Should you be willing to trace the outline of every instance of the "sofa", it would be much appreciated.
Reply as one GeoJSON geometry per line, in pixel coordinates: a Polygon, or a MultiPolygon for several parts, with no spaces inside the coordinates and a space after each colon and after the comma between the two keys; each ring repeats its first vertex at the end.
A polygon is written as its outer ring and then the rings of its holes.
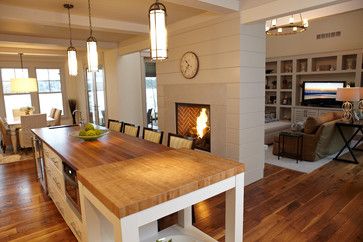
{"type": "Polygon", "coordinates": [[[273,121],[275,122],[271,122],[265,123],[264,129],[265,133],[265,136],[264,141],[265,145],[269,145],[273,144],[274,140],[274,137],[279,134],[279,132],[290,129],[291,127],[291,122],[289,121],[273,121]]]}
{"type": "MultiPolygon", "coordinates": [[[[344,142],[337,129],[335,125],[336,121],[341,121],[342,117],[342,113],[338,112],[329,112],[316,117],[308,117],[305,122],[304,128],[301,132],[303,133],[303,145],[302,156],[303,160],[308,161],[315,161],[323,158],[333,154],[339,151],[343,146],[344,142]]],[[[297,148],[296,140],[289,137],[285,137],[285,152],[292,153],[296,152],[297,148]]],[[[279,137],[277,134],[274,138],[273,151],[273,155],[278,155],[279,137]]],[[[347,137],[353,134],[353,129],[348,127],[343,129],[344,135],[347,137]]]]}

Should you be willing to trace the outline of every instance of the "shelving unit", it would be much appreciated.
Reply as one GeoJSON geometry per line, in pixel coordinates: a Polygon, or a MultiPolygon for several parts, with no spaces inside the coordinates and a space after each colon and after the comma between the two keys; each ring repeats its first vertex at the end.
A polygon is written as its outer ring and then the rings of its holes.
{"type": "MultiPolygon", "coordinates": [[[[305,81],[344,81],[348,84],[359,86],[363,86],[363,48],[355,50],[336,52],[314,54],[275,58],[266,59],[265,108],[266,117],[272,119],[276,118],[280,120],[290,120],[294,121],[294,109],[301,107],[302,97],[302,83],[305,81]]],[[[325,108],[319,107],[319,110],[333,111],[337,109],[331,108],[325,108]]]]}

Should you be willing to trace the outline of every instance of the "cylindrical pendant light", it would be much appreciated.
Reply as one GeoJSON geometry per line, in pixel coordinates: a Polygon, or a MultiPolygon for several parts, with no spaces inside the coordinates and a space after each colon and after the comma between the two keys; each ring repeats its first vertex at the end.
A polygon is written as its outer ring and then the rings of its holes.
{"type": "Polygon", "coordinates": [[[93,35],[93,33],[91,21],[91,5],[90,0],[88,0],[89,20],[90,36],[87,40],[87,53],[88,67],[88,71],[90,72],[94,72],[98,71],[98,59],[97,42],[96,38],[93,35]]]}
{"type": "Polygon", "coordinates": [[[150,32],[151,58],[154,60],[163,60],[167,59],[167,37],[166,18],[167,14],[165,5],[156,0],[156,2],[150,6],[149,11],[149,24],[150,32]]]}
{"type": "Polygon", "coordinates": [[[68,10],[68,17],[69,29],[70,41],[70,45],[67,50],[68,56],[68,67],[69,75],[73,76],[77,76],[78,72],[77,55],[77,53],[75,47],[73,47],[72,40],[72,32],[71,25],[70,8],[71,10],[74,6],[71,4],[66,4],[62,5],[68,10]]]}
{"type": "MultiPolygon", "coordinates": [[[[34,78],[25,78],[23,75],[23,77],[11,79],[11,93],[27,93],[36,92],[38,91],[38,87],[37,80],[34,78]]],[[[24,71],[23,62],[23,58],[22,60],[23,54],[24,53],[19,53],[21,66],[21,70],[24,71]]]]}

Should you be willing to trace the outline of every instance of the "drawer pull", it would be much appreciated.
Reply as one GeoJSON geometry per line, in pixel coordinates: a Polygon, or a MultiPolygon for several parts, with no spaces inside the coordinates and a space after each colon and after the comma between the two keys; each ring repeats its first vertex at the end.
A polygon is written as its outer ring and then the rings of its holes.
{"type": "Polygon", "coordinates": [[[77,235],[77,236],[81,238],[81,234],[79,230],[77,228],[75,223],[73,222],[71,222],[71,226],[74,230],[77,235]]]}

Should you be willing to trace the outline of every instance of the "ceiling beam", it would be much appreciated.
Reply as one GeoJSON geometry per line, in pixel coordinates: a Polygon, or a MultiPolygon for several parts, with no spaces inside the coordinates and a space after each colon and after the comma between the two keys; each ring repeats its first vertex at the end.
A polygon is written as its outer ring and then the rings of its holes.
{"type": "MultiPolygon", "coordinates": [[[[63,13],[54,12],[27,8],[0,4],[0,20],[3,19],[19,21],[50,26],[68,27],[68,17],[66,11],[63,13]]],[[[113,20],[92,17],[92,23],[95,30],[105,31],[111,32],[135,34],[144,33],[149,33],[148,25],[139,24],[130,22],[113,20]]],[[[88,29],[89,23],[88,16],[72,15],[72,24],[74,28],[88,29]]]]}
{"type": "Polygon", "coordinates": [[[264,21],[270,19],[298,13],[320,8],[329,6],[340,3],[350,1],[348,0],[303,0],[305,1],[297,0],[274,0],[259,6],[254,7],[247,9],[241,9],[241,23],[245,24],[260,21],[264,21]]]}
{"type": "Polygon", "coordinates": [[[239,0],[167,0],[165,1],[185,6],[204,10],[209,12],[218,13],[228,13],[236,11],[239,11],[239,0]]]}
{"type": "MultiPolygon", "coordinates": [[[[48,49],[58,49],[59,46],[65,48],[69,47],[69,40],[67,39],[46,38],[38,37],[26,36],[12,35],[4,34],[0,34],[0,43],[5,43],[3,42],[12,43],[18,43],[19,45],[26,44],[36,44],[43,45],[47,46],[48,49]]],[[[101,48],[106,48],[104,49],[113,48],[117,48],[119,43],[98,41],[98,46],[101,48]]],[[[73,40],[73,46],[77,48],[84,49],[86,48],[86,42],[81,40],[73,40]]]]}

